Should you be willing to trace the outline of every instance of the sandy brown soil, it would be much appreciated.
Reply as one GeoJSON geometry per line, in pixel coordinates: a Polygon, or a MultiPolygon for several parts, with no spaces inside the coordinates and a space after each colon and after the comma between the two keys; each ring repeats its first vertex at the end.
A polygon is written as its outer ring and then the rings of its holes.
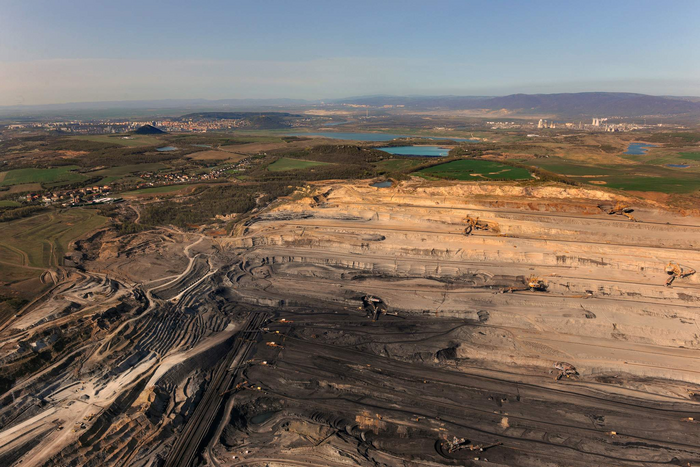
{"type": "Polygon", "coordinates": [[[372,188],[369,182],[316,184],[254,217],[233,236],[216,238],[164,229],[118,238],[105,231],[80,243],[70,259],[78,268],[43,301],[20,313],[0,335],[0,357],[5,365],[19,365],[41,347],[53,349],[55,359],[38,370],[26,372],[0,400],[0,460],[25,465],[494,465],[550,466],[693,465],[699,462],[700,374],[697,363],[700,280],[695,274],[665,286],[667,261],[698,269],[700,220],[663,211],[657,204],[633,205],[638,223],[601,211],[617,201],[609,192],[556,185],[525,187],[503,183],[430,183],[411,181],[389,188],[372,188]],[[463,235],[467,214],[491,225],[489,230],[463,235]],[[579,374],[557,380],[556,362],[572,364],[579,374]],[[544,290],[534,291],[526,285],[531,274],[541,278],[544,290]],[[448,440],[464,438],[461,449],[450,451],[448,440]]]}

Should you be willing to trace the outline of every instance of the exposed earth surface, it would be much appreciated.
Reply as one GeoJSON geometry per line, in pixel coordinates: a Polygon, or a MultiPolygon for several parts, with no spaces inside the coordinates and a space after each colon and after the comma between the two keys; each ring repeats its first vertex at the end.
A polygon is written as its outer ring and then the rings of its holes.
{"type": "Polygon", "coordinates": [[[216,235],[164,227],[120,236],[104,227],[73,243],[55,272],[55,286],[1,326],[0,351],[2,366],[26,365],[26,375],[0,396],[0,457],[3,465],[91,466],[122,465],[370,466],[481,465],[553,466],[696,465],[700,462],[700,369],[698,365],[700,277],[686,273],[700,265],[700,218],[669,211],[650,200],[641,202],[594,188],[553,183],[528,186],[507,182],[426,181],[414,178],[377,188],[368,180],[313,183],[255,213],[232,233],[216,235]],[[64,357],[47,366],[25,357],[46,346],[60,347],[64,357]],[[669,261],[684,273],[667,285],[669,261]]]}

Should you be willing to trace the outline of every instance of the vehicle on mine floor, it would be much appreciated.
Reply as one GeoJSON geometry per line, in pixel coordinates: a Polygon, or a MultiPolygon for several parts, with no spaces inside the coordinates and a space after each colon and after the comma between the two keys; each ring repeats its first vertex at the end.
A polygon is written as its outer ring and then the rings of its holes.
{"type": "Polygon", "coordinates": [[[494,223],[490,223],[485,221],[480,220],[479,217],[474,217],[467,215],[464,220],[466,226],[464,230],[464,234],[468,236],[475,230],[480,231],[490,231],[499,232],[498,224],[494,223]]]}
{"type": "Polygon", "coordinates": [[[677,263],[671,260],[667,265],[665,269],[666,273],[670,276],[667,280],[665,284],[667,287],[672,285],[673,282],[678,278],[685,278],[690,276],[696,273],[696,270],[691,268],[683,268],[677,263]]]}
{"type": "Polygon", "coordinates": [[[558,371],[557,375],[555,379],[557,381],[564,377],[569,378],[573,376],[578,376],[579,374],[575,367],[569,363],[565,362],[556,362],[553,366],[558,371]]]}
{"type": "Polygon", "coordinates": [[[499,446],[503,444],[502,442],[498,442],[490,444],[467,444],[468,440],[464,438],[458,438],[455,436],[450,440],[449,438],[445,440],[443,444],[447,449],[447,453],[453,453],[462,450],[477,451],[482,452],[493,447],[499,446]]]}
{"type": "Polygon", "coordinates": [[[637,222],[637,219],[631,215],[631,212],[634,212],[634,209],[628,206],[622,202],[618,201],[615,205],[610,208],[606,208],[602,205],[597,206],[605,212],[610,215],[619,215],[624,216],[634,222],[637,222]]]}
{"type": "Polygon", "coordinates": [[[533,274],[528,277],[527,283],[529,290],[534,291],[546,291],[548,287],[547,283],[541,278],[533,274]]]}
{"type": "Polygon", "coordinates": [[[381,313],[387,313],[388,309],[386,303],[380,298],[370,295],[365,295],[362,299],[363,306],[359,309],[364,309],[368,317],[371,317],[373,321],[376,321],[379,317],[381,313]]]}

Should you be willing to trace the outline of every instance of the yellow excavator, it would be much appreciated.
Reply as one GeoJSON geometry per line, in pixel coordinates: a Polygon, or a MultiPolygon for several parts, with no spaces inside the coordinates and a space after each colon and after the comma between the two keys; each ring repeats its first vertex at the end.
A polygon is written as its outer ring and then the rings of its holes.
{"type": "Polygon", "coordinates": [[[489,444],[468,444],[468,440],[464,438],[457,438],[455,435],[451,441],[448,437],[443,444],[447,449],[447,453],[453,453],[460,450],[477,451],[482,452],[494,447],[500,446],[504,443],[500,442],[497,442],[489,444]]]}
{"type": "Polygon", "coordinates": [[[675,279],[688,277],[696,273],[696,270],[689,268],[684,269],[677,263],[671,260],[667,265],[665,269],[666,273],[670,276],[667,280],[665,284],[667,287],[672,285],[675,279]]]}
{"type": "Polygon", "coordinates": [[[528,277],[528,286],[531,291],[546,291],[548,286],[546,282],[541,278],[533,274],[528,277]]]}
{"type": "Polygon", "coordinates": [[[475,230],[480,231],[488,231],[499,232],[500,230],[497,223],[493,222],[488,222],[480,220],[479,217],[474,217],[467,215],[464,220],[466,226],[464,230],[464,234],[468,236],[475,230]]]}
{"type": "Polygon", "coordinates": [[[612,208],[606,210],[601,207],[607,214],[612,215],[621,215],[626,217],[632,221],[637,223],[637,219],[630,214],[635,210],[619,200],[612,208]]]}

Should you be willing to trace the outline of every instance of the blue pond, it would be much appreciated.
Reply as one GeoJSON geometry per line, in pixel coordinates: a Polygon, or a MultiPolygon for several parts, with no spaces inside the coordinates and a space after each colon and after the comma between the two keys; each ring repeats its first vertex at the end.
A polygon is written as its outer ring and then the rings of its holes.
{"type": "Polygon", "coordinates": [[[382,188],[388,188],[392,186],[392,182],[388,180],[384,181],[376,182],[370,185],[373,187],[382,188]]]}
{"type": "Polygon", "coordinates": [[[624,154],[631,155],[643,155],[647,153],[648,148],[656,147],[656,145],[647,144],[643,143],[630,143],[627,150],[624,154]]]}
{"type": "Polygon", "coordinates": [[[157,151],[164,152],[173,151],[178,150],[178,148],[173,146],[164,146],[166,147],[161,147],[156,149],[157,151]]]}
{"type": "Polygon", "coordinates": [[[338,139],[375,142],[391,141],[398,138],[403,138],[418,137],[430,139],[441,139],[457,141],[479,142],[475,140],[463,138],[458,138],[443,136],[427,136],[407,135],[397,134],[375,133],[353,133],[331,132],[320,132],[316,133],[294,133],[289,136],[303,136],[307,135],[312,136],[321,136],[334,139],[338,139]]]}
{"type": "Polygon", "coordinates": [[[681,168],[686,168],[690,167],[690,165],[684,164],[667,164],[668,167],[681,168]]]}
{"type": "Polygon", "coordinates": [[[444,157],[448,155],[449,149],[436,146],[402,146],[400,147],[382,147],[377,149],[396,155],[430,157],[444,157]]]}

